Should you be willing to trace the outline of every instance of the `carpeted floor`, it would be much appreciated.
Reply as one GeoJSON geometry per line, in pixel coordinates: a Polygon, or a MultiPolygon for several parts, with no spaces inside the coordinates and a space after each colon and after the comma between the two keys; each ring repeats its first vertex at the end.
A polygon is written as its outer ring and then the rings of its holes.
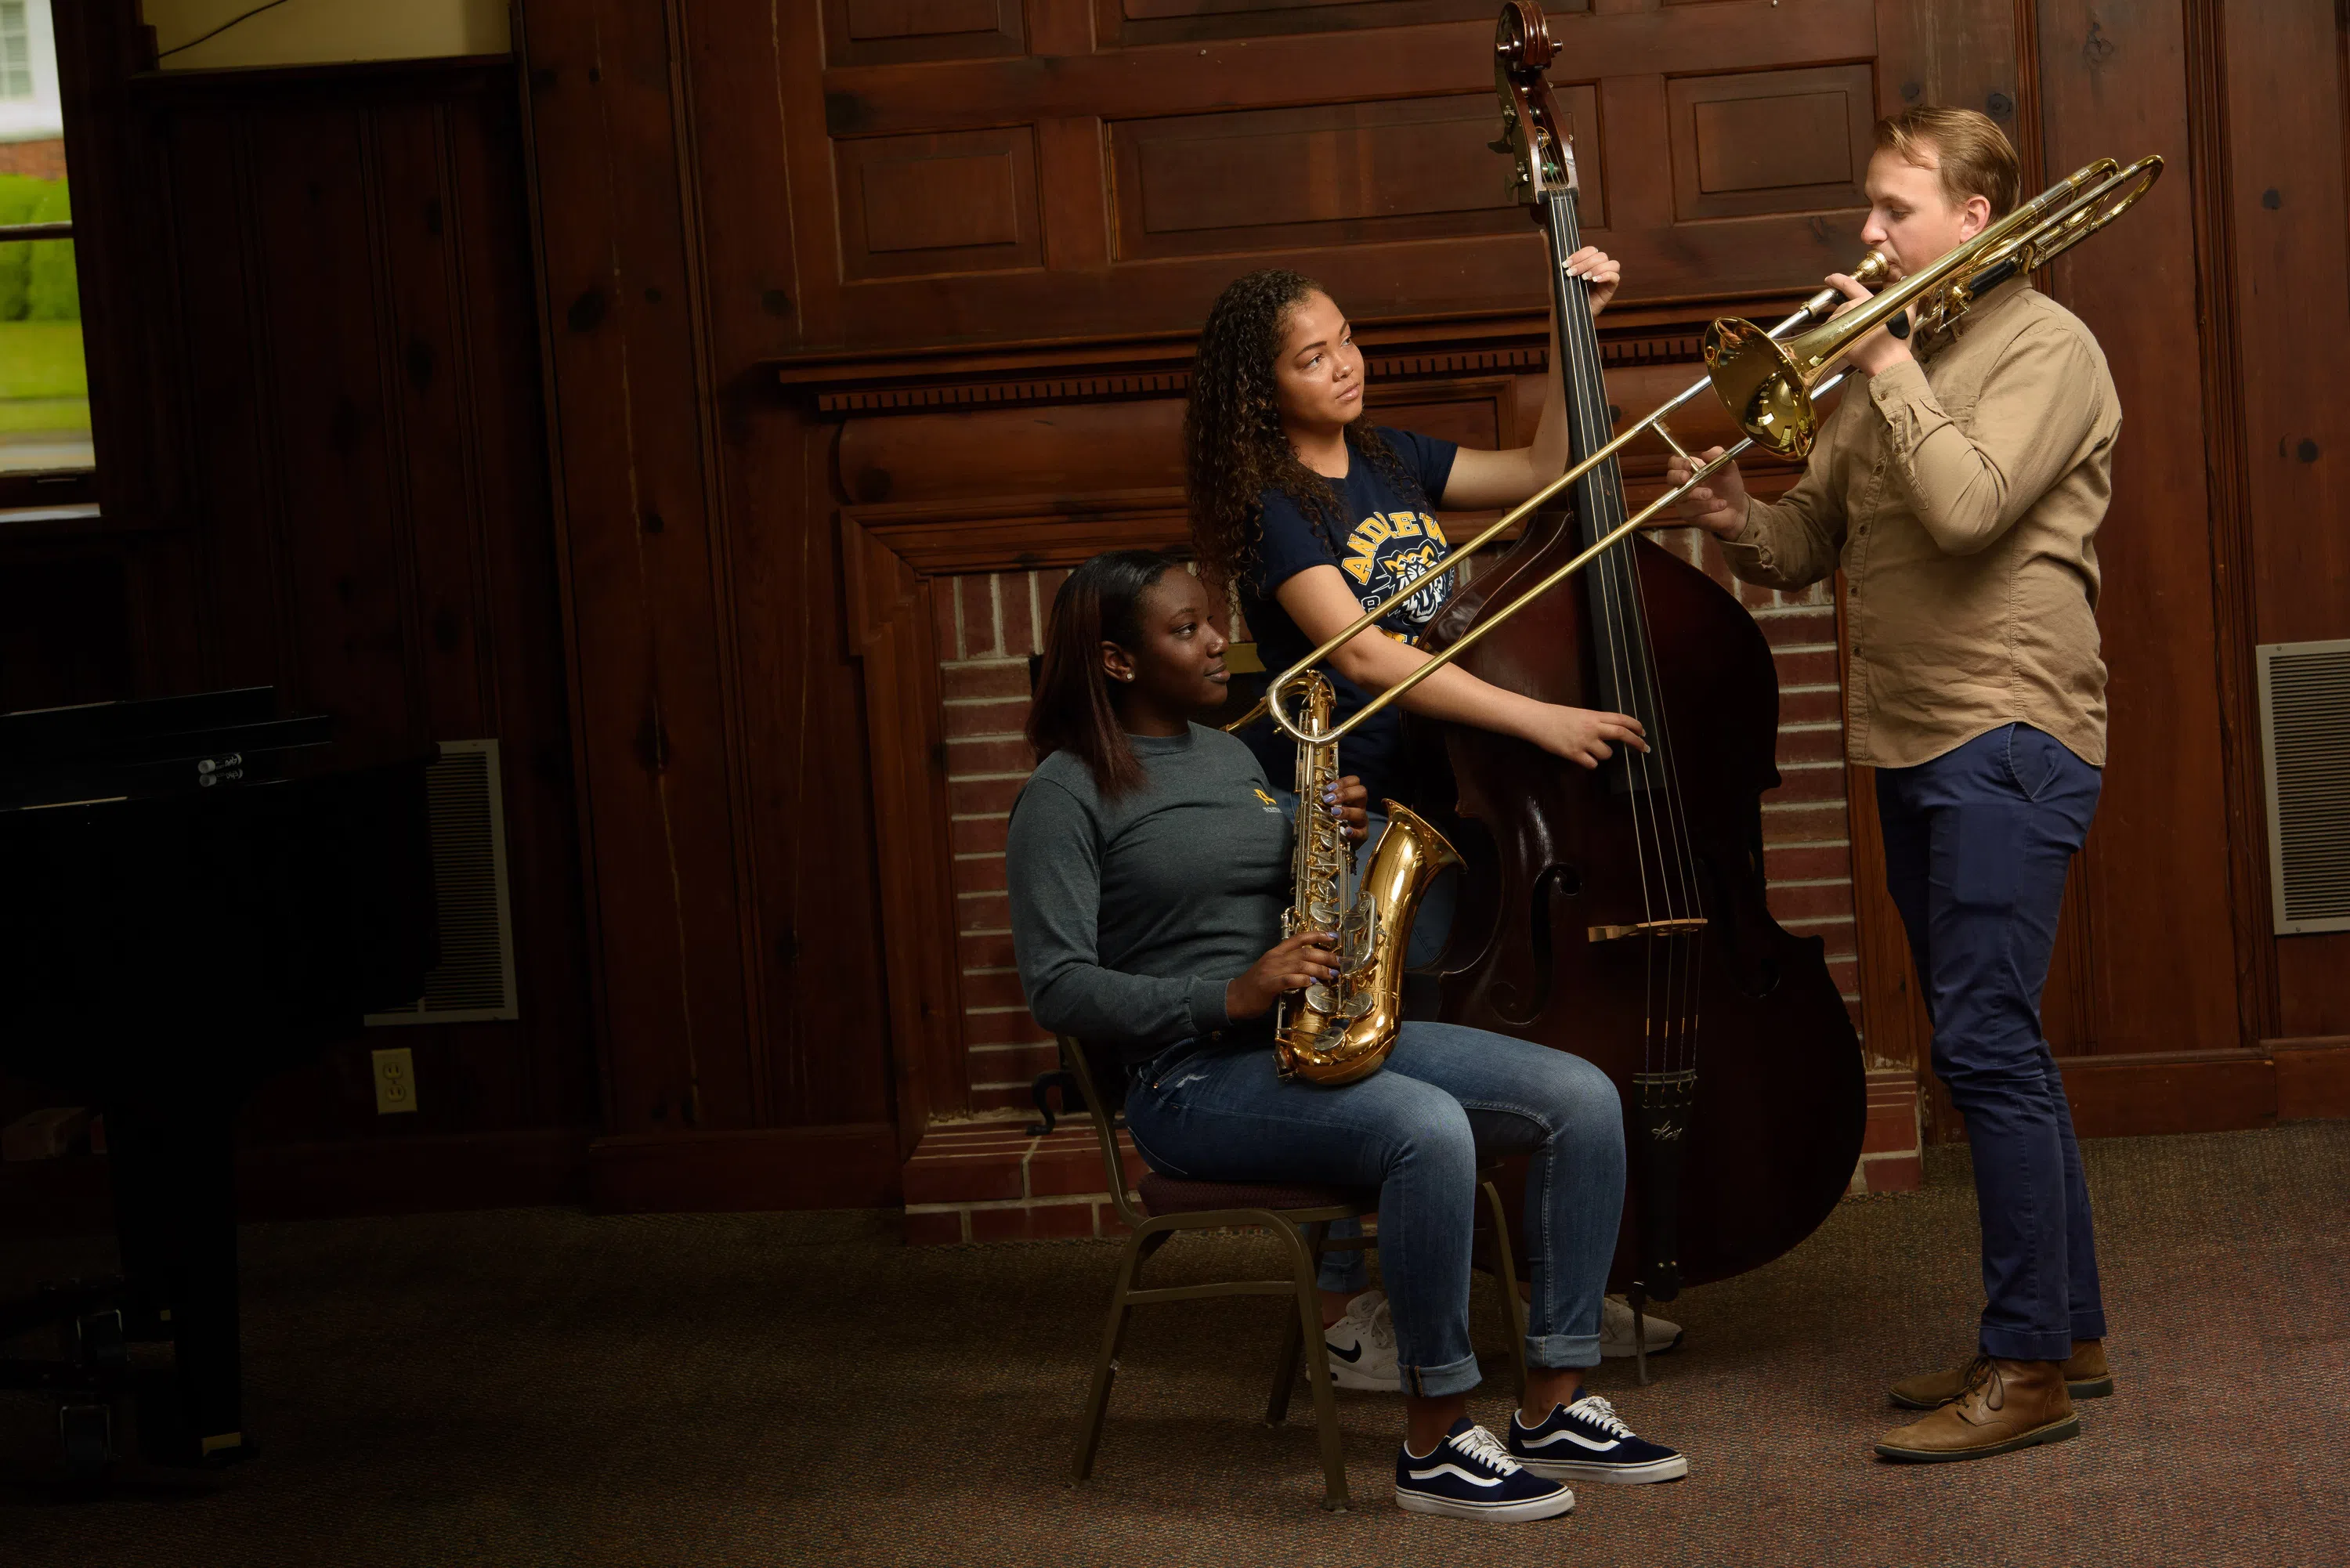
{"type": "MultiPolygon", "coordinates": [[[[104,1501],[58,1502],[25,1485],[0,1490],[0,1563],[48,1565],[919,1563],[1206,1564],[1565,1562],[1719,1564],[2345,1564],[2350,1550],[2350,1123],[2091,1145],[2120,1396],[2085,1405],[2082,1439],[1980,1464],[1898,1469],[1871,1460],[1887,1380],[1963,1353],[1976,1304],[1972,1204],[1962,1158],[1939,1158],[1923,1194],[1848,1203],[1794,1256],[1679,1303],[1690,1340],[1645,1390],[1615,1361],[1596,1379],[1638,1428],[1687,1449],[1694,1473],[1674,1486],[1584,1490],[1572,1517],[1534,1526],[1482,1526],[1400,1515],[1387,1490],[1401,1413],[1394,1397],[1341,1394],[1357,1509],[1325,1516],[1307,1400],[1278,1431],[1258,1421],[1281,1309],[1270,1300],[1158,1308],[1134,1329],[1096,1478],[1082,1490],[1066,1480],[1072,1426],[1118,1252],[1107,1242],[907,1250],[879,1216],[596,1218],[545,1210],[255,1227],[245,1232],[249,1423],[265,1449],[260,1462],[202,1484],[136,1481],[104,1501]]],[[[1179,1241],[1154,1265],[1168,1281],[1268,1256],[1263,1239],[1179,1241]]],[[[0,1257],[0,1285],[105,1265],[104,1245],[56,1243],[0,1257]]],[[[0,1396],[0,1458],[45,1454],[47,1407],[0,1396]]],[[[1484,1344],[1491,1379],[1472,1407],[1491,1423],[1505,1409],[1502,1347],[1484,1344]]]]}

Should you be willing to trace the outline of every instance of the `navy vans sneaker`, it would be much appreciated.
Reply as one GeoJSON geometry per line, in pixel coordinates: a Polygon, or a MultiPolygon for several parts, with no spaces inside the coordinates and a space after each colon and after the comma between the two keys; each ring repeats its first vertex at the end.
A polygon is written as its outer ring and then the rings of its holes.
{"type": "Polygon", "coordinates": [[[1544,1420],[1532,1428],[1522,1426],[1514,1410],[1511,1417],[1508,1452],[1527,1469],[1549,1478],[1617,1483],[1641,1483],[1677,1480],[1689,1473],[1687,1459],[1674,1449],[1637,1438],[1617,1416],[1607,1399],[1587,1393],[1568,1406],[1555,1406],[1544,1420]]]}
{"type": "Polygon", "coordinates": [[[1494,1435],[1464,1417],[1455,1422],[1445,1438],[1428,1456],[1414,1456],[1407,1441],[1399,1451],[1396,1474],[1396,1500],[1400,1508],[1412,1512],[1501,1521],[1537,1520],[1565,1513],[1574,1509],[1574,1495],[1566,1487],[1536,1476],[1513,1459],[1494,1435]]]}

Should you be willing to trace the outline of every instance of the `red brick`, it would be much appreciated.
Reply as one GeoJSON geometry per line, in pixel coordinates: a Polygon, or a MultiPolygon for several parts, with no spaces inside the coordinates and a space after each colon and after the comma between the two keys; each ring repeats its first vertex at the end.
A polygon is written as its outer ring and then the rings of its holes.
{"type": "Polygon", "coordinates": [[[1865,1033],[1861,1002],[1856,997],[1845,1000],[1845,1005],[1856,1037],[1865,1039],[1865,1033]]]}
{"type": "Polygon", "coordinates": [[[1859,1173],[1869,1193],[1919,1190],[1922,1186],[1922,1156],[1909,1155],[1870,1159],[1863,1162],[1859,1173]]]}
{"type": "Polygon", "coordinates": [[[950,581],[934,581],[929,589],[933,612],[934,650],[940,660],[955,660],[965,657],[958,636],[954,613],[954,597],[950,581]]]}
{"type": "Polygon", "coordinates": [[[1831,979],[1836,983],[1840,995],[1857,996],[1859,977],[1856,956],[1832,958],[1828,961],[1827,967],[1831,979]]]}
{"type": "Polygon", "coordinates": [[[1024,739],[1015,738],[951,739],[946,744],[948,777],[952,780],[981,774],[1016,774],[1024,776],[1035,767],[1035,756],[1024,739]]]}
{"type": "Polygon", "coordinates": [[[907,1213],[901,1216],[901,1236],[905,1245],[957,1244],[962,1242],[962,1214],[959,1212],[931,1211],[919,1213],[907,1213]]]}
{"type": "Polygon", "coordinates": [[[1848,882],[1800,887],[1771,887],[1767,896],[1772,913],[1780,923],[1851,914],[1853,908],[1853,893],[1848,882]]]}
{"type": "Polygon", "coordinates": [[[1756,584],[1742,580],[1737,585],[1737,592],[1740,602],[1751,609],[1771,607],[1777,603],[1776,590],[1756,584]]]}
{"type": "Polygon", "coordinates": [[[1866,1119],[1863,1153],[1894,1153],[1914,1149],[1918,1147],[1918,1135],[1914,1101],[1901,1106],[1871,1106],[1866,1119]]]}
{"type": "Polygon", "coordinates": [[[961,606],[963,642],[969,658],[1002,657],[992,596],[992,579],[988,575],[977,574],[953,578],[961,606]]]}
{"type": "Polygon", "coordinates": [[[965,1012],[963,1022],[963,1040],[967,1045],[988,1044],[1052,1044],[1052,1036],[1039,1027],[1024,1009],[1016,1012],[965,1012]]]}
{"type": "Polygon", "coordinates": [[[962,975],[961,988],[962,1004],[967,1007],[1024,1006],[1026,1001],[1016,972],[991,972],[974,973],[967,971],[962,975]]]}
{"type": "Polygon", "coordinates": [[[959,937],[957,952],[960,969],[1007,969],[1014,964],[1015,957],[1010,935],[1002,933],[981,936],[965,934],[959,937]]]}
{"type": "Polygon", "coordinates": [[[1042,625],[1038,623],[1049,602],[1037,591],[1034,573],[1011,573],[999,576],[998,590],[1003,612],[1006,653],[1023,655],[1042,651],[1042,625]]]}
{"type": "Polygon", "coordinates": [[[970,1213],[972,1241],[988,1242],[1091,1237],[1094,1233],[1093,1206],[1083,1203],[1063,1203],[1023,1208],[974,1210],[970,1213]]]}
{"type": "Polygon", "coordinates": [[[1765,876],[1771,884],[1835,878],[1848,883],[1852,877],[1849,853],[1846,847],[1810,846],[1781,849],[1765,848],[1765,876]]]}
{"type": "Polygon", "coordinates": [[[1792,723],[1833,722],[1841,725],[1844,719],[1842,693],[1835,689],[1783,691],[1780,700],[1779,720],[1783,725],[1792,723]]]}
{"type": "Polygon", "coordinates": [[[1027,1168],[1028,1189],[1030,1196],[1100,1195],[1107,1191],[1107,1178],[1097,1144],[1083,1150],[1040,1152],[1030,1158],[1027,1168]]]}
{"type": "Polygon", "coordinates": [[[1018,736],[1022,733],[1031,704],[1024,698],[949,704],[942,711],[945,735],[951,740],[971,737],[1018,736]]]}
{"type": "Polygon", "coordinates": [[[962,780],[951,782],[948,786],[949,809],[952,816],[972,816],[1008,813],[1026,781],[1020,779],[997,779],[993,780],[962,780]]]}
{"type": "Polygon", "coordinates": [[[1008,817],[997,815],[950,821],[951,852],[957,855],[976,854],[1002,854],[1005,847],[1008,830],[1008,817]]]}
{"type": "Polygon", "coordinates": [[[1119,1217],[1115,1203],[1107,1201],[1093,1205],[1099,1234],[1106,1238],[1123,1238],[1129,1234],[1129,1229],[1119,1217]]]}
{"type": "Polygon", "coordinates": [[[915,1158],[935,1159],[956,1155],[1009,1155],[1016,1158],[1024,1158],[1035,1142],[1021,1123],[1006,1120],[995,1120],[937,1128],[924,1135],[915,1158]]]}
{"type": "Polygon", "coordinates": [[[903,1167],[904,1198],[908,1203],[954,1203],[1022,1198],[1021,1173],[1022,1151],[1004,1148],[992,1153],[932,1155],[920,1152],[903,1167]]]}
{"type": "Polygon", "coordinates": [[[1842,802],[1845,795],[1845,770],[1839,767],[1788,768],[1782,766],[1782,785],[1762,796],[1765,803],[1799,803],[1842,802]]]}
{"type": "Polygon", "coordinates": [[[1026,700],[1031,693],[1025,659],[980,662],[941,666],[941,700],[1014,699],[1026,700]]]}
{"type": "Polygon", "coordinates": [[[1009,929],[1008,900],[1003,893],[988,893],[971,898],[958,898],[955,901],[958,929],[966,931],[1009,929]]]}
{"type": "Polygon", "coordinates": [[[1034,1116],[1034,1104],[1028,1085],[995,1087],[973,1087],[971,1092],[970,1107],[974,1112],[984,1113],[1009,1110],[1034,1116]]]}
{"type": "Polygon", "coordinates": [[[1777,761],[1782,764],[1807,762],[1838,762],[1844,759],[1844,733],[1840,728],[1819,730],[1781,730],[1777,741],[1777,761]]]}
{"type": "Polygon", "coordinates": [[[1805,805],[1796,809],[1767,812],[1762,816],[1763,836],[1766,846],[1839,840],[1848,838],[1849,823],[1846,806],[1840,802],[1829,805],[1805,805]]]}
{"type": "Polygon", "coordinates": [[[1794,653],[1775,650],[1774,657],[1780,687],[1829,685],[1838,683],[1840,679],[1837,655],[1831,648],[1794,653]]]}
{"type": "Polygon", "coordinates": [[[1005,857],[1000,853],[974,859],[957,858],[951,863],[952,885],[958,893],[1003,890],[1007,887],[1005,857]]]}
{"type": "Polygon", "coordinates": [[[1799,607],[1756,618],[1768,642],[1773,648],[1834,643],[1836,637],[1836,622],[1832,605],[1824,608],[1799,607]]]}
{"type": "Polygon", "coordinates": [[[986,1045],[972,1050],[969,1059],[970,1077],[976,1082],[1028,1084],[1039,1074],[1055,1070],[1060,1065],[1057,1044],[1024,1044],[1010,1046],[986,1045]]]}

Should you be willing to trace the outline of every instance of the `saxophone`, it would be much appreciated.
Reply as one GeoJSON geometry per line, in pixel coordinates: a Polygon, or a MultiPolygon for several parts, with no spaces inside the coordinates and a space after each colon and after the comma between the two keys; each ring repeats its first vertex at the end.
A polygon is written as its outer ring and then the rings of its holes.
{"type": "MultiPolygon", "coordinates": [[[[1388,821],[1350,898],[1347,890],[1355,856],[1343,826],[1323,805],[1324,792],[1339,778],[1337,744],[1302,742],[1298,746],[1296,773],[1297,813],[1293,903],[1284,917],[1284,938],[1308,929],[1336,932],[1339,976],[1284,996],[1276,1014],[1275,1054],[1280,1075],[1335,1085],[1356,1081],[1378,1071],[1392,1050],[1400,1021],[1400,987],[1410,929],[1420,899],[1440,871],[1461,858],[1445,838],[1416,814],[1391,799],[1381,803],[1388,821]]],[[[1303,682],[1307,728],[1319,732],[1330,727],[1335,689],[1318,670],[1303,682]]]]}

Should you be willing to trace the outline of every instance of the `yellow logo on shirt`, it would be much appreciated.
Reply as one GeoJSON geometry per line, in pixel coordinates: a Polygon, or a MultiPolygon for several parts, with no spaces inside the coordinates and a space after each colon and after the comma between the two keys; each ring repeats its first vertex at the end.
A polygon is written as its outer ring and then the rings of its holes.
{"type": "Polygon", "coordinates": [[[1253,792],[1266,808],[1277,810],[1279,805],[1274,797],[1261,788],[1253,788],[1253,792]]]}
{"type": "Polygon", "coordinates": [[[1367,585],[1383,566],[1390,570],[1408,563],[1425,569],[1449,544],[1436,518],[1423,513],[1399,511],[1370,514],[1358,523],[1347,537],[1340,565],[1359,584],[1367,585]],[[1430,543],[1388,552],[1383,560],[1380,549],[1395,541],[1424,539],[1430,543]]]}

